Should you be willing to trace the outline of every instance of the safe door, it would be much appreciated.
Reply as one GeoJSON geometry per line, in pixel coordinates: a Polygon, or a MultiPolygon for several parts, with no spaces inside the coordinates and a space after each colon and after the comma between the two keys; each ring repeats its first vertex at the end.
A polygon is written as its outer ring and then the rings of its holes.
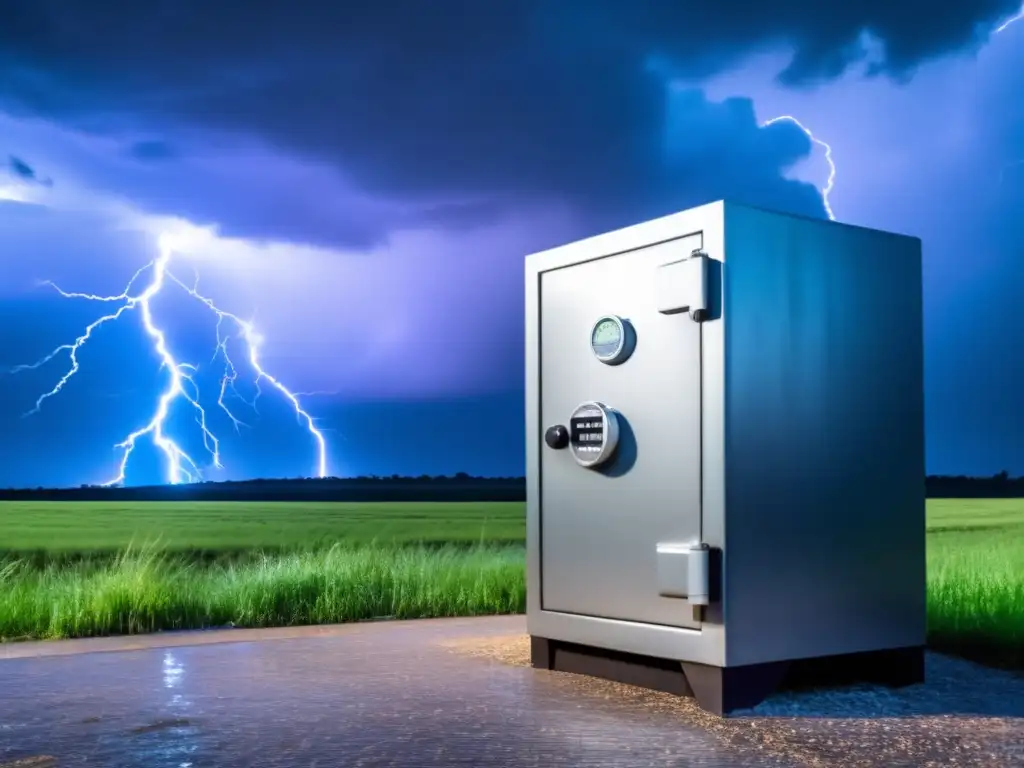
{"type": "Polygon", "coordinates": [[[702,245],[700,234],[544,272],[540,276],[540,498],[541,598],[543,610],[678,627],[699,627],[698,615],[687,602],[687,549],[701,542],[701,323],[688,311],[667,311],[664,295],[670,273],[663,266],[685,259],[702,245]]]}

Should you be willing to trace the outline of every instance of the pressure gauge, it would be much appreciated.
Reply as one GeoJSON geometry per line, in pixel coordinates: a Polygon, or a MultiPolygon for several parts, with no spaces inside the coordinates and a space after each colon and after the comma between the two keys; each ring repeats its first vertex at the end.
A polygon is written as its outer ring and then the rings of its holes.
{"type": "Polygon", "coordinates": [[[572,414],[570,420],[570,449],[577,463],[590,469],[606,462],[614,455],[618,443],[619,433],[619,425],[616,413],[601,403],[594,401],[589,401],[578,406],[572,414]]]}
{"type": "Polygon", "coordinates": [[[598,319],[593,326],[590,339],[592,351],[600,362],[610,365],[616,365],[625,361],[632,353],[635,346],[635,333],[629,321],[614,315],[607,315],[598,319]]]}

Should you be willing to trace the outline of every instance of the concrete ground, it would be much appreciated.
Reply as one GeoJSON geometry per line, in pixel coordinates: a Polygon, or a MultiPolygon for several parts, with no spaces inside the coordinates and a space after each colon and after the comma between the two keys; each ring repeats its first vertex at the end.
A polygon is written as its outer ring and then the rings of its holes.
{"type": "Polygon", "coordinates": [[[608,767],[625,766],[956,765],[1024,765],[1024,679],[955,662],[930,660],[930,683],[900,692],[854,691],[779,697],[740,717],[724,720],[701,713],[691,701],[568,675],[529,669],[522,616],[261,630],[233,630],[0,646],[0,767],[79,766],[168,768],[314,766],[397,766],[608,767]],[[980,675],[980,691],[961,706],[941,703],[941,685],[951,685],[949,662],[955,674],[980,675]]]}

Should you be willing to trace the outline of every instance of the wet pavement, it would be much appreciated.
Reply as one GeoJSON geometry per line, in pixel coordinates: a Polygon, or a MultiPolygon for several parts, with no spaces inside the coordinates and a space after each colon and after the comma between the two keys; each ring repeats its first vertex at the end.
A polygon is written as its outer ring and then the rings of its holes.
{"type": "Polygon", "coordinates": [[[33,757],[22,765],[176,768],[413,766],[538,767],[782,766],[796,764],[779,757],[734,749],[710,731],[667,712],[651,711],[617,698],[582,697],[551,674],[451,652],[449,645],[460,640],[523,634],[523,617],[493,618],[362,624],[325,628],[212,632],[0,646],[0,767],[33,757]]]}

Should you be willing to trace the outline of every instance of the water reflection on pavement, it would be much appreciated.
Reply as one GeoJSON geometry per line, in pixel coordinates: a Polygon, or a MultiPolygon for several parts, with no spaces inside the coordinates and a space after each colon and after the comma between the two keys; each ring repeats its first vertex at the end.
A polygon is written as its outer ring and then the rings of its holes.
{"type": "Polygon", "coordinates": [[[0,765],[34,756],[37,765],[169,768],[275,766],[508,766],[575,766],[778,766],[787,764],[763,755],[745,755],[731,750],[705,730],[667,715],[642,711],[612,700],[582,700],[536,671],[453,654],[440,645],[455,638],[522,633],[522,617],[365,624],[340,628],[170,636],[7,647],[0,651],[0,765]]]}

